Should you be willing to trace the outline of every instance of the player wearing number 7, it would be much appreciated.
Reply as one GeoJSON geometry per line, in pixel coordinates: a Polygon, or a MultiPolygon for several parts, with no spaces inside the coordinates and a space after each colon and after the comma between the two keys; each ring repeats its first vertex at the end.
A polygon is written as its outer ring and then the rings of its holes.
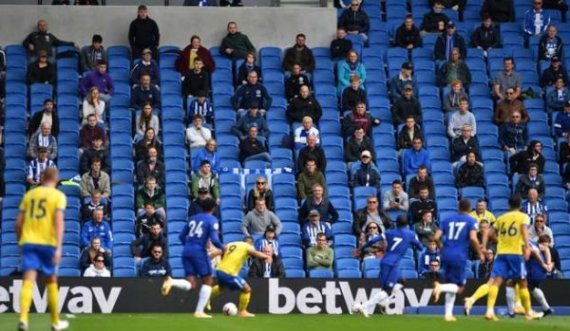
{"type": "Polygon", "coordinates": [[[217,218],[212,216],[217,206],[216,202],[211,197],[201,202],[204,212],[189,217],[188,223],[184,227],[179,235],[180,240],[184,246],[182,257],[183,266],[185,270],[186,279],[172,279],[168,276],[162,286],[162,295],[168,295],[172,287],[174,287],[185,291],[189,291],[197,286],[197,276],[201,278],[202,284],[196,309],[194,315],[197,318],[211,318],[211,316],[204,313],[204,309],[209,299],[212,290],[213,280],[212,276],[213,272],[207,250],[207,243],[210,239],[212,244],[219,249],[223,249],[223,245],[220,240],[217,232],[219,227],[217,218]]]}

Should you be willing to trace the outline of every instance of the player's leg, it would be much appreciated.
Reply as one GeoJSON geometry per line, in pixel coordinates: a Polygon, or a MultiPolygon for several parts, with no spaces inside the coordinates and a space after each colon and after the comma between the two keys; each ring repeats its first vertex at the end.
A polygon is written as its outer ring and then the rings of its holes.
{"type": "Polygon", "coordinates": [[[380,275],[380,279],[381,289],[372,294],[370,298],[366,302],[362,303],[359,302],[355,303],[352,310],[361,314],[366,317],[373,313],[375,306],[378,304],[384,303],[389,297],[391,293],[393,288],[398,280],[399,276],[397,267],[390,266],[386,265],[382,265],[380,275]]]}
{"type": "Polygon", "coordinates": [[[250,301],[251,295],[251,287],[240,277],[236,277],[236,284],[239,284],[239,286],[242,286],[240,296],[239,294],[238,312],[238,316],[241,317],[254,317],[255,315],[248,312],[247,309],[250,301]]]}
{"type": "Polygon", "coordinates": [[[169,295],[170,292],[173,287],[179,289],[183,291],[189,291],[196,286],[196,268],[194,264],[193,258],[188,256],[183,256],[182,261],[183,267],[185,271],[186,279],[175,279],[169,276],[166,277],[163,283],[161,290],[162,294],[165,296],[169,295]]]}
{"type": "Polygon", "coordinates": [[[539,280],[535,280],[529,279],[528,283],[529,287],[529,290],[535,299],[541,306],[544,316],[547,316],[553,313],[553,312],[546,299],[544,293],[540,287],[540,282],[539,280]]]}
{"type": "Polygon", "coordinates": [[[471,297],[469,297],[465,298],[464,305],[464,315],[469,316],[474,303],[488,294],[490,285],[493,283],[490,279],[484,284],[480,285],[471,297]]]}
{"type": "MultiPolygon", "coordinates": [[[[502,277],[500,276],[493,277],[493,274],[492,276],[492,283],[489,289],[487,304],[487,311],[485,315],[485,319],[494,321],[498,320],[494,312],[494,307],[497,299],[499,288],[502,283],[502,277]]],[[[497,262],[496,260],[495,263],[497,262]]]]}
{"type": "Polygon", "coordinates": [[[528,284],[526,279],[520,279],[516,281],[519,286],[520,290],[520,292],[521,302],[525,310],[525,318],[529,320],[542,317],[542,313],[540,316],[534,314],[532,310],[530,294],[528,288],[528,284]]]}
{"type": "Polygon", "coordinates": [[[204,313],[204,309],[208,302],[209,301],[212,290],[213,281],[211,264],[209,258],[206,257],[207,259],[203,261],[200,272],[200,274],[202,281],[202,285],[200,290],[199,297],[197,305],[194,316],[201,318],[211,318],[211,316],[204,313]]]}
{"type": "Polygon", "coordinates": [[[506,295],[507,309],[508,314],[511,318],[515,316],[515,304],[517,299],[515,298],[517,297],[515,285],[512,281],[508,280],[506,281],[505,288],[506,295]]]}
{"type": "Polygon", "coordinates": [[[513,309],[514,313],[518,314],[523,315],[525,314],[525,310],[522,304],[520,294],[520,288],[518,284],[519,283],[514,283],[514,307],[513,309]]]}
{"type": "Polygon", "coordinates": [[[54,274],[46,278],[46,285],[48,300],[48,309],[51,315],[51,319],[52,331],[58,331],[67,329],[69,326],[69,322],[67,321],[60,320],[59,315],[59,293],[58,288],[57,275],[54,274]]]}
{"type": "Polygon", "coordinates": [[[37,277],[37,270],[26,270],[23,275],[23,282],[21,291],[20,296],[20,316],[18,329],[21,331],[27,330],[29,322],[29,311],[32,303],[33,287],[37,277]]]}

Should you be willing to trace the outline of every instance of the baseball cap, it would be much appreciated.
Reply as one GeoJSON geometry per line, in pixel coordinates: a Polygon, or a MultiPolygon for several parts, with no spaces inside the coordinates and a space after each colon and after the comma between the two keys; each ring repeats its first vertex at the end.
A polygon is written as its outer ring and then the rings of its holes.
{"type": "Polygon", "coordinates": [[[370,151],[366,150],[365,150],[361,153],[361,157],[366,157],[371,158],[371,154],[370,151]]]}
{"type": "Polygon", "coordinates": [[[453,21],[449,21],[446,26],[448,28],[455,28],[455,23],[453,21]]]}
{"type": "Polygon", "coordinates": [[[320,214],[318,210],[314,209],[312,209],[311,211],[310,209],[309,216],[320,216],[320,214]]]}
{"type": "Polygon", "coordinates": [[[409,62],[404,62],[401,67],[401,68],[411,70],[413,70],[413,64],[409,62]]]}
{"type": "Polygon", "coordinates": [[[209,192],[208,188],[204,187],[200,187],[198,191],[198,194],[208,194],[209,192]]]}
{"type": "Polygon", "coordinates": [[[144,50],[143,48],[142,54],[148,54],[146,53],[152,54],[152,52],[149,48],[145,48],[144,50]]]}

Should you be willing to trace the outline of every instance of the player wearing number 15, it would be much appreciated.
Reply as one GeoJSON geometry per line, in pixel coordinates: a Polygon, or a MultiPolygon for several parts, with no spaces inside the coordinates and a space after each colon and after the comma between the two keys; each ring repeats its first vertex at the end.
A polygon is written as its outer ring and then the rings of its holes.
{"type": "Polygon", "coordinates": [[[33,286],[39,272],[46,277],[46,285],[48,297],[48,306],[51,316],[52,331],[68,329],[68,322],[59,320],[58,302],[57,268],[61,258],[62,244],[64,229],[64,214],[66,206],[66,198],[63,193],[55,188],[59,180],[58,171],[54,168],[48,168],[41,173],[40,178],[41,185],[27,192],[24,196],[19,207],[20,211],[17,217],[16,230],[21,251],[21,270],[23,274],[23,283],[20,295],[20,318],[18,330],[23,331],[28,329],[29,312],[32,301],[33,286]]]}

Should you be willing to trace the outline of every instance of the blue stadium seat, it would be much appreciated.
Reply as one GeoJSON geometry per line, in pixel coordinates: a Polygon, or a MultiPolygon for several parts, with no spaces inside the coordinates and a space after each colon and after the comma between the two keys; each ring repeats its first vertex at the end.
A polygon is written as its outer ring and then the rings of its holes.
{"type": "Polygon", "coordinates": [[[314,269],[309,271],[309,277],[312,278],[333,278],[334,276],[333,272],[329,269],[314,269]]]}

